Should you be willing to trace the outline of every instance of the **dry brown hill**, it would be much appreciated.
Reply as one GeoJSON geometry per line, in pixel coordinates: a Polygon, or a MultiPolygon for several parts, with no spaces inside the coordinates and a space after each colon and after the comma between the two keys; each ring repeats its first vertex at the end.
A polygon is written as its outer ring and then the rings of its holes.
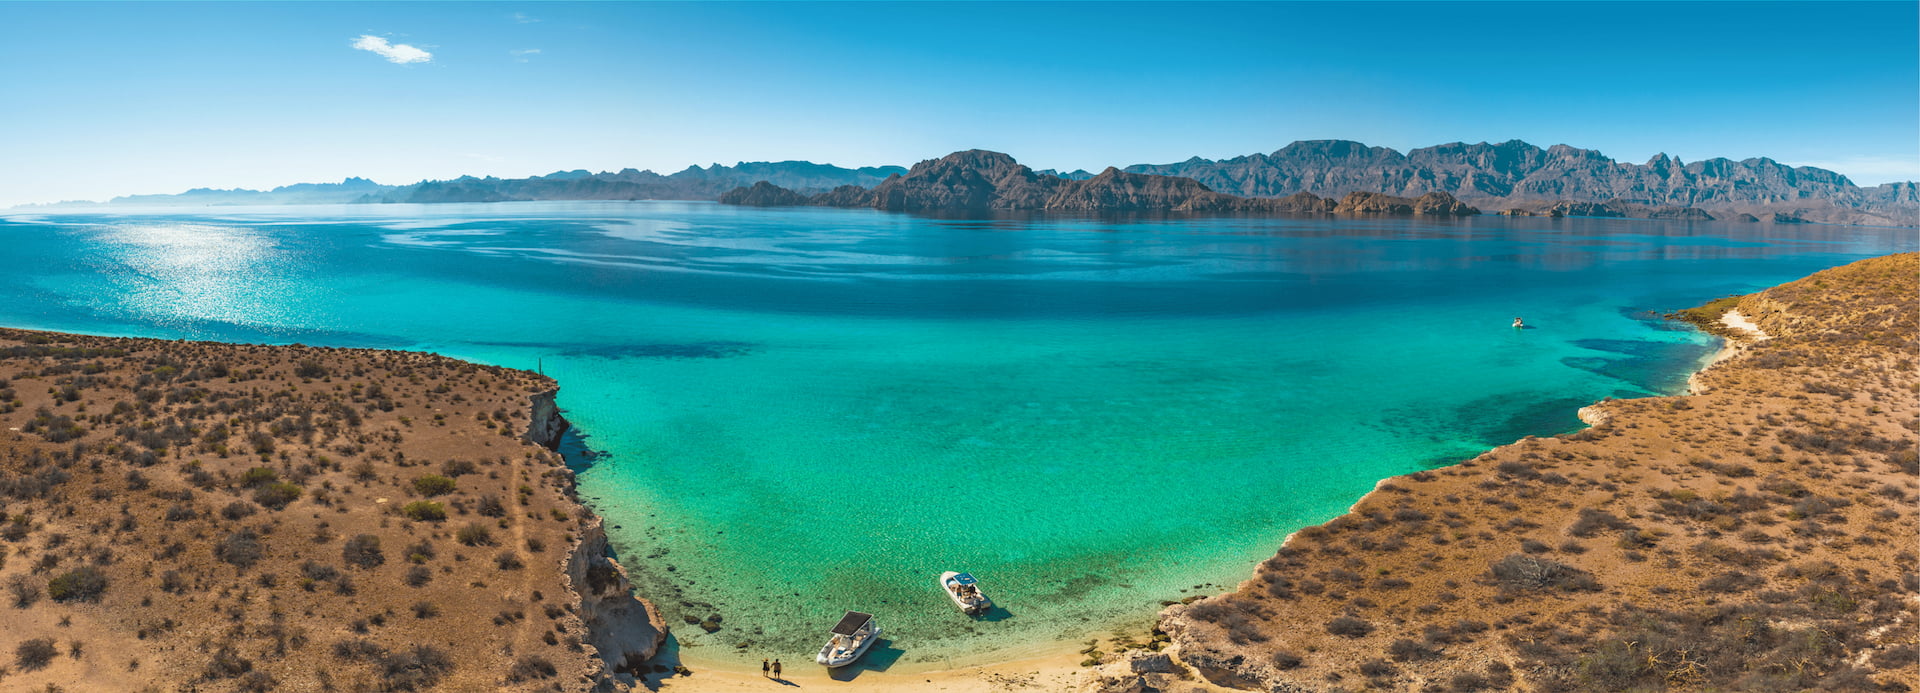
{"type": "Polygon", "coordinates": [[[657,644],[661,625],[646,605],[629,595],[623,571],[605,558],[600,522],[571,499],[571,475],[557,454],[525,438],[551,444],[564,426],[551,402],[552,381],[533,374],[415,353],[118,339],[0,330],[0,586],[0,690],[192,691],[581,690],[611,686],[629,655],[643,659],[657,644]]]}

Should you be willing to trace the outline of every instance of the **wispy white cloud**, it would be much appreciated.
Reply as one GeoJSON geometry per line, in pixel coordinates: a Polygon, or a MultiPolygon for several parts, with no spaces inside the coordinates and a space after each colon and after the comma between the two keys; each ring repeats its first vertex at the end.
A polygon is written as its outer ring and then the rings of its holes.
{"type": "Polygon", "coordinates": [[[523,13],[516,12],[509,16],[516,22],[523,24],[537,23],[541,21],[540,19],[529,16],[523,13]]]}
{"type": "Polygon", "coordinates": [[[354,49],[372,52],[381,56],[390,62],[398,64],[423,63],[431,61],[433,55],[427,51],[411,45],[390,43],[387,39],[371,35],[361,35],[350,44],[354,49]]]}
{"type": "Polygon", "coordinates": [[[531,56],[537,55],[541,54],[541,50],[536,48],[530,49],[510,50],[509,54],[515,58],[519,62],[524,63],[529,62],[531,56]]]}

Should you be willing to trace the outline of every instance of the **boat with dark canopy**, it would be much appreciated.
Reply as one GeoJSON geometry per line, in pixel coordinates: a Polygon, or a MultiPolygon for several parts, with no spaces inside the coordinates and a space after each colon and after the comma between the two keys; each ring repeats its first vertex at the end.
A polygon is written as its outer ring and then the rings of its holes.
{"type": "Polygon", "coordinates": [[[831,636],[816,658],[817,662],[828,667],[839,667],[852,663],[868,650],[881,634],[881,627],[875,622],[871,614],[848,611],[832,629],[831,636]]]}

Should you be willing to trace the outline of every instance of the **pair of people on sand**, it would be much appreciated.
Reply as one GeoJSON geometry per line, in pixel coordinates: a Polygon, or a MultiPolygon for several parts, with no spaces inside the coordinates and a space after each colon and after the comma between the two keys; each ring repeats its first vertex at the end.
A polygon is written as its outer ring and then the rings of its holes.
{"type": "Polygon", "coordinates": [[[778,659],[774,660],[769,664],[768,660],[763,659],[762,669],[763,671],[763,676],[769,676],[778,680],[782,672],[782,666],[778,659]]]}

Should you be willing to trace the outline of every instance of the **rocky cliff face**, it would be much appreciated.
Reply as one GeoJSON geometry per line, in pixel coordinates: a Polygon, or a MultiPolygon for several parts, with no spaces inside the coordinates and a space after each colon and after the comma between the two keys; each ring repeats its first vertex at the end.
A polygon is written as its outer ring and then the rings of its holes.
{"type": "MultiPolygon", "coordinates": [[[[567,576],[569,600],[586,629],[583,639],[597,661],[597,670],[591,675],[601,684],[608,684],[618,675],[631,672],[656,652],[667,636],[667,626],[654,604],[635,595],[626,570],[611,555],[601,517],[587,517],[583,522],[579,534],[557,568],[567,576]]],[[[530,420],[526,439],[549,449],[556,449],[569,425],[556,405],[557,388],[530,395],[530,420]]]]}
{"type": "Polygon", "coordinates": [[[569,577],[578,614],[586,626],[586,644],[591,647],[604,667],[602,675],[634,672],[640,664],[655,654],[667,636],[667,627],[656,607],[650,602],[635,596],[626,570],[610,555],[602,521],[596,517],[588,521],[560,567],[569,577]]]}
{"type": "Polygon", "coordinates": [[[529,441],[551,450],[557,450],[563,433],[571,426],[561,414],[556,402],[557,389],[551,389],[530,395],[530,421],[525,436],[529,441]]]}

